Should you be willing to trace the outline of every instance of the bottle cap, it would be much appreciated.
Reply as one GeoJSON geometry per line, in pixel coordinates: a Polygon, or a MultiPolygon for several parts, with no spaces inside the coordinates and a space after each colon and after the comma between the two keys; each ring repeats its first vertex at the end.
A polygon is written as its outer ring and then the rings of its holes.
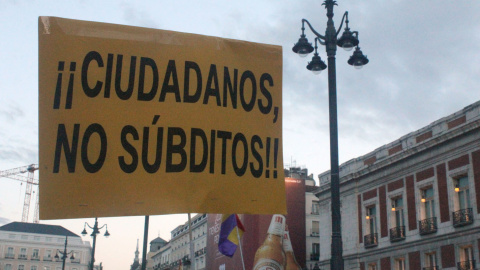
{"type": "Polygon", "coordinates": [[[268,231],[269,234],[274,234],[279,236],[283,236],[284,231],[285,227],[285,217],[282,215],[276,214],[272,216],[272,218],[268,231]]]}

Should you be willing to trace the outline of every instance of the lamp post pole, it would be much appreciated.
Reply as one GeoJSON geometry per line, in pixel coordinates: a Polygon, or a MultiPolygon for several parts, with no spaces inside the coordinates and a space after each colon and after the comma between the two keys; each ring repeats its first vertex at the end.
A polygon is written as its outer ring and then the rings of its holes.
{"type": "Polygon", "coordinates": [[[67,252],[67,250],[68,236],[66,236],[64,247],[64,251],[57,250],[57,253],[55,257],[57,259],[59,259],[58,253],[60,253],[62,256],[62,270],[65,270],[66,259],[69,254],[72,254],[71,258],[69,259],[73,260],[74,258],[74,256],[73,251],[67,252]]]}
{"type": "Polygon", "coordinates": [[[328,82],[329,106],[330,142],[331,184],[330,188],[331,192],[331,208],[332,224],[330,269],[335,270],[343,270],[344,266],[341,229],[340,196],[339,159],[338,156],[338,136],[336,82],[336,55],[337,45],[347,50],[352,50],[356,45],[356,50],[347,62],[356,68],[360,68],[364,65],[368,63],[368,59],[363,54],[358,46],[358,31],[351,32],[348,26],[348,12],[344,13],[338,32],[335,28],[333,20],[333,7],[338,4],[333,0],[324,0],[323,4],[327,10],[327,25],[324,37],[317,32],[306,19],[302,19],[302,33],[299,40],[295,45],[292,50],[301,56],[305,56],[309,53],[315,51],[312,61],[308,63],[307,68],[317,74],[327,68],[327,65],[320,58],[317,51],[317,42],[325,46],[328,59],[328,82]],[[306,22],[312,32],[316,35],[315,42],[315,49],[308,41],[304,33],[306,22]],[[345,20],[346,26],[343,34],[338,40],[337,37],[345,20]]]}
{"type": "Polygon", "coordinates": [[[95,222],[93,227],[92,227],[86,222],[85,221],[84,229],[81,234],[85,236],[86,234],[87,236],[86,226],[87,226],[93,230],[91,235],[93,239],[92,247],[91,260],[89,267],[89,270],[93,270],[94,268],[94,264],[95,260],[94,255],[95,257],[96,237],[98,233],[99,235],[101,229],[104,227],[106,227],[106,231],[104,235],[105,237],[109,237],[110,235],[108,231],[107,224],[102,225],[104,226],[98,227],[98,223],[97,218],[95,218],[95,222]]]}
{"type": "Polygon", "coordinates": [[[65,240],[65,244],[63,253],[61,252],[60,252],[62,255],[62,270],[65,270],[65,266],[67,254],[67,247],[68,235],[65,240]]]}
{"type": "Polygon", "coordinates": [[[91,235],[93,238],[92,248],[91,259],[90,266],[90,270],[92,270],[94,269],[94,265],[95,259],[94,260],[95,252],[96,242],[96,238],[97,232],[96,234],[95,230],[98,230],[98,225],[97,218],[95,218],[95,222],[93,231],[91,235]]]}

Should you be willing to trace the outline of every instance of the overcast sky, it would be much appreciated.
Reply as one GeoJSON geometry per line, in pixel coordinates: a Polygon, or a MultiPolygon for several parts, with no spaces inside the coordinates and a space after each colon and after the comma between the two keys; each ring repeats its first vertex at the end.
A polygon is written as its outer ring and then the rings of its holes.
{"type": "MultiPolygon", "coordinates": [[[[290,50],[301,34],[301,18],[309,19],[318,32],[324,33],[326,24],[325,11],[320,0],[284,1],[182,1],[52,1],[0,0],[0,171],[38,162],[38,16],[53,16],[177,31],[279,45],[283,46],[283,135],[284,163],[305,167],[316,176],[330,168],[329,159],[327,72],[315,76],[305,68],[312,57],[300,58],[290,50]]],[[[480,19],[480,0],[426,0],[418,1],[396,0],[377,0],[349,1],[339,0],[334,19],[338,28],[343,11],[349,10],[350,28],[354,31],[359,31],[360,47],[370,60],[369,64],[359,71],[346,64],[352,52],[337,50],[337,78],[340,163],[361,156],[479,100],[480,96],[480,19]]],[[[96,262],[103,262],[105,269],[128,269],[133,260],[137,237],[143,242],[143,217],[100,218],[100,224],[108,223],[111,239],[98,238],[96,262]]],[[[25,184],[0,177],[0,224],[21,219],[25,184]]],[[[149,237],[150,241],[159,235],[166,240],[170,240],[170,230],[187,220],[185,214],[151,218],[149,237]]],[[[76,233],[81,233],[85,220],[94,225],[91,219],[49,221],[44,223],[62,225],[76,233]]],[[[314,37],[308,28],[305,32],[311,43],[314,37]]],[[[320,47],[320,56],[326,61],[324,47],[320,47]]]]}

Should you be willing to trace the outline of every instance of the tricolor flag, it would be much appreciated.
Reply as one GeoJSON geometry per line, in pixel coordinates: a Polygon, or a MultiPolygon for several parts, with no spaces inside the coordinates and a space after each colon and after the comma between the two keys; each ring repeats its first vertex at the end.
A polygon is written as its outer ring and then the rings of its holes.
{"type": "Polygon", "coordinates": [[[225,255],[231,257],[233,256],[237,248],[240,244],[240,239],[245,231],[245,229],[239,218],[237,214],[232,214],[230,215],[223,215],[221,227],[218,247],[220,252],[225,255]]]}

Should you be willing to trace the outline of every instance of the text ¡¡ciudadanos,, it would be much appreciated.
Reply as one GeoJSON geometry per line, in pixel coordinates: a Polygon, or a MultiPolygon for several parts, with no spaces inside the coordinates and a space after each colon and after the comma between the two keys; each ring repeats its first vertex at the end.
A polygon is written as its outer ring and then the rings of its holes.
{"type": "MultiPolygon", "coordinates": [[[[103,55],[96,51],[90,51],[85,56],[77,74],[77,62],[70,62],[68,71],[65,70],[65,61],[58,61],[58,72],[54,98],[52,102],[53,109],[71,109],[74,105],[73,93],[78,91],[87,98],[109,100],[114,98],[126,101],[132,100],[140,102],[156,102],[160,105],[167,100],[179,103],[199,103],[249,112],[255,109],[265,115],[271,114],[273,123],[277,121],[279,107],[273,107],[272,95],[269,89],[277,83],[270,73],[255,74],[249,70],[240,70],[236,68],[211,64],[208,70],[202,70],[195,61],[185,61],[178,64],[176,60],[160,61],[148,57],[136,56],[125,57],[121,54],[110,53],[103,55]],[[157,65],[166,64],[165,73],[160,73],[157,65]],[[75,89],[75,80],[81,80],[81,89],[75,89]],[[180,86],[178,73],[183,73],[183,87],[180,86]],[[128,78],[122,78],[124,68],[128,68],[128,78]],[[147,72],[151,78],[147,84],[144,80],[147,72]],[[196,83],[191,86],[190,77],[196,78],[196,83]],[[122,80],[128,81],[127,87],[122,87],[122,80]]],[[[232,169],[238,177],[248,173],[255,177],[277,178],[277,173],[279,138],[263,137],[257,135],[247,136],[242,133],[225,130],[207,130],[193,127],[188,129],[172,126],[166,127],[161,125],[159,121],[161,115],[153,115],[150,126],[125,125],[119,133],[112,136],[118,136],[125,153],[117,157],[119,169],[128,174],[140,170],[150,173],[157,173],[164,161],[164,173],[186,172],[208,172],[213,174],[218,170],[225,175],[227,168],[232,169]],[[217,156],[215,151],[218,146],[221,150],[221,155],[217,156]],[[271,162],[274,169],[272,176],[269,169],[271,162]],[[152,154],[148,151],[154,151],[154,158],[149,158],[152,154]],[[185,150],[188,144],[189,151],[185,150]],[[176,154],[177,160],[173,161],[176,154]]],[[[95,173],[102,169],[110,147],[107,133],[101,123],[92,123],[86,126],[76,122],[70,130],[62,123],[58,124],[53,173],[59,173],[61,159],[65,158],[69,172],[73,174],[78,166],[82,166],[88,173],[95,173]],[[89,153],[89,143],[92,136],[99,138],[100,152],[94,157],[89,153]]]]}
{"type": "Polygon", "coordinates": [[[147,28],[74,20],[53,17],[39,17],[39,137],[40,219],[50,219],[183,213],[232,213],[269,214],[286,212],[282,141],[282,50],[281,46],[147,28]],[[236,197],[232,200],[232,190],[236,197]]]}

